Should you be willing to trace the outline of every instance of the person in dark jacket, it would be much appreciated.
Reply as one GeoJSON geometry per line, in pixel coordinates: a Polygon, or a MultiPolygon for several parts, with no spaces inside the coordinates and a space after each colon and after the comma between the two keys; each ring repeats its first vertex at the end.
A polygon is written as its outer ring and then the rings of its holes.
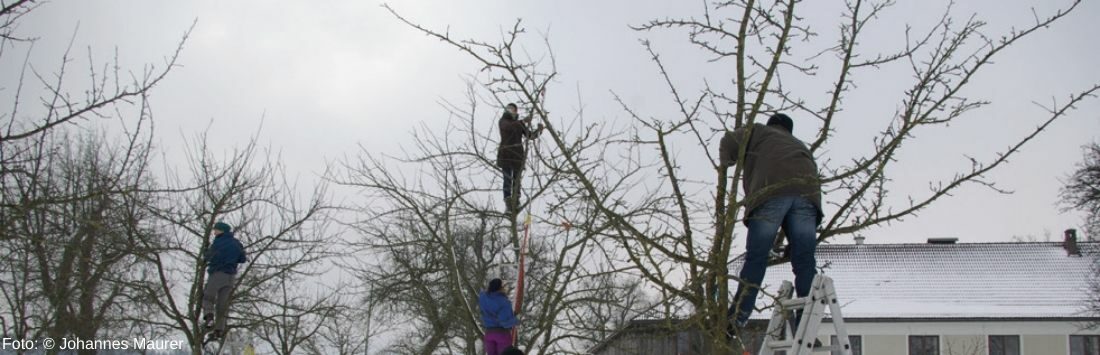
{"type": "Polygon", "coordinates": [[[500,138],[500,143],[497,156],[497,164],[503,174],[503,193],[506,206],[509,213],[515,213],[519,204],[521,175],[524,168],[526,155],[523,138],[534,139],[540,134],[544,127],[541,123],[535,130],[531,130],[529,126],[534,117],[529,114],[527,118],[520,120],[518,114],[518,107],[513,103],[509,103],[498,123],[500,138]]]}
{"type": "Polygon", "coordinates": [[[480,293],[479,298],[479,307],[481,312],[484,335],[483,343],[487,355],[501,355],[503,351],[512,345],[511,331],[518,323],[513,312],[512,305],[503,289],[503,283],[501,279],[494,279],[489,282],[487,290],[480,293]]]}
{"type": "Polygon", "coordinates": [[[234,236],[231,226],[223,222],[216,222],[213,228],[216,237],[204,253],[204,259],[208,273],[207,282],[203,291],[202,306],[204,326],[207,330],[214,330],[210,335],[211,339],[219,338],[224,335],[228,313],[229,299],[231,291],[234,285],[239,264],[247,261],[243,246],[234,236]]]}
{"type": "Polygon", "coordinates": [[[760,284],[765,276],[769,255],[780,227],[785,231],[789,242],[791,263],[795,277],[796,292],[800,298],[808,294],[816,273],[816,229],[823,216],[821,205],[821,184],[814,158],[805,144],[793,136],[793,120],[781,112],[770,117],[766,125],[755,124],[749,129],[745,127],[726,133],[720,143],[719,153],[721,167],[725,169],[735,164],[741,164],[743,187],[747,206],[744,223],[748,229],[744,262],[739,275],[741,280],[728,314],[736,327],[744,327],[754,307],[760,284]],[[745,143],[745,160],[739,159],[740,146],[745,143]]]}

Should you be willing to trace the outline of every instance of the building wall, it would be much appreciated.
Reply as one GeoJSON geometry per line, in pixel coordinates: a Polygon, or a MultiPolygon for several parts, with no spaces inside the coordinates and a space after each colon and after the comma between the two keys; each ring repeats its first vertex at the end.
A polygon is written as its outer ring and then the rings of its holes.
{"type": "MultiPolygon", "coordinates": [[[[1100,330],[1082,331],[1081,324],[1061,321],[1013,322],[983,321],[949,322],[857,322],[849,321],[847,325],[848,335],[861,335],[863,355],[908,355],[908,335],[939,335],[941,355],[987,355],[988,335],[1020,335],[1022,352],[1025,355],[1059,355],[1068,354],[1069,334],[1091,334],[1100,335],[1100,330]]],[[[639,354],[677,354],[688,355],[709,353],[699,334],[693,331],[681,331],[677,333],[654,331],[639,331],[625,334],[595,354],[602,355],[639,354]]],[[[823,344],[830,344],[830,338],[835,332],[831,323],[824,323],[820,328],[819,338],[823,344]]]]}
{"type": "Polygon", "coordinates": [[[1068,335],[1023,335],[1021,338],[1021,346],[1024,354],[1068,354],[1068,335]]]}
{"type": "MultiPolygon", "coordinates": [[[[936,335],[940,337],[940,347],[942,355],[988,355],[987,335],[1020,335],[1022,352],[1026,355],[1055,355],[1068,354],[1068,338],[1070,334],[1100,334],[1100,330],[1082,331],[1082,324],[1074,322],[1056,321],[1012,322],[990,321],[940,322],[861,322],[849,320],[846,325],[849,335],[858,335],[862,337],[864,354],[885,355],[908,355],[908,335],[936,335]]],[[[836,333],[831,323],[823,323],[820,329],[821,336],[826,338],[836,333]]]]}
{"type": "MultiPolygon", "coordinates": [[[[867,355],[875,354],[876,355],[907,355],[907,343],[906,336],[900,335],[881,335],[867,336],[862,336],[863,353],[867,355]]],[[[860,335],[860,334],[848,332],[852,335],[860,335]]]]}

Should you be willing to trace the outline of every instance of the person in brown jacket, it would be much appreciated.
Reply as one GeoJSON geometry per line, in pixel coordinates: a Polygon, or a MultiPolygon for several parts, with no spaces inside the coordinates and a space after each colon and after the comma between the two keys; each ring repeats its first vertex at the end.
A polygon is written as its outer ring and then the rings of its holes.
{"type": "Polygon", "coordinates": [[[793,135],[793,121],[789,116],[779,113],[770,117],[767,124],[741,128],[725,134],[720,143],[719,153],[721,168],[725,169],[736,164],[742,164],[742,181],[747,206],[744,223],[748,229],[744,262],[739,275],[741,281],[728,315],[738,328],[744,327],[754,307],[760,284],[765,276],[769,255],[780,227],[785,230],[790,247],[790,256],[795,279],[795,289],[800,298],[809,293],[816,270],[816,229],[823,216],[821,205],[821,185],[815,161],[807,146],[793,135]],[[742,142],[746,143],[744,161],[738,156],[742,142]]]}
{"type": "Polygon", "coordinates": [[[530,114],[523,120],[518,119],[518,107],[513,103],[509,103],[498,123],[500,138],[500,144],[497,156],[497,164],[503,174],[503,193],[506,206],[509,213],[515,213],[519,207],[520,189],[520,182],[525,163],[526,153],[523,138],[534,139],[540,134],[544,126],[540,123],[535,131],[530,129],[530,124],[533,118],[530,114]]]}

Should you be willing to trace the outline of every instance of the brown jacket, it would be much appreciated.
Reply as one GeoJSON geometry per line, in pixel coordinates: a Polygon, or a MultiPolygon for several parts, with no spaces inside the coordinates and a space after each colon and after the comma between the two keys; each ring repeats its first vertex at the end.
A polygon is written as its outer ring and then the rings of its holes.
{"type": "MultiPolygon", "coordinates": [[[[814,159],[807,146],[784,129],[755,123],[747,146],[742,175],[743,185],[747,201],[748,213],[771,198],[783,196],[804,196],[817,207],[819,224],[822,218],[820,179],[814,159]]],[[[737,163],[739,148],[747,127],[743,127],[731,132],[727,132],[720,142],[719,153],[720,163],[728,167],[737,163]]]]}
{"type": "Polygon", "coordinates": [[[528,138],[534,138],[539,132],[533,132],[524,121],[520,120],[509,112],[505,112],[498,122],[500,138],[500,145],[498,149],[497,160],[498,167],[508,167],[522,170],[525,158],[525,150],[523,142],[524,135],[528,138]]]}

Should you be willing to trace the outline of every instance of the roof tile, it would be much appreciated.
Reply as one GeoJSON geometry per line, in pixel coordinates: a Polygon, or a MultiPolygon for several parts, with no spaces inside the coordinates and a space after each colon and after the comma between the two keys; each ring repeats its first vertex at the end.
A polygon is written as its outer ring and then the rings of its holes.
{"type": "MultiPolygon", "coordinates": [[[[1100,243],[1080,243],[1085,257],[1072,257],[1056,242],[1023,242],[1017,243],[901,244],[819,245],[816,255],[819,268],[833,279],[846,318],[1052,318],[1083,317],[1090,280],[1095,276],[1093,267],[1100,243]]],[[[770,267],[764,282],[765,289],[775,292],[782,281],[793,279],[788,263],[770,267]]],[[[770,311],[753,315],[757,319],[770,317],[770,311]]],[[[760,298],[757,307],[769,305],[771,300],[760,298]]],[[[731,270],[740,270],[738,264],[731,270]]]]}

